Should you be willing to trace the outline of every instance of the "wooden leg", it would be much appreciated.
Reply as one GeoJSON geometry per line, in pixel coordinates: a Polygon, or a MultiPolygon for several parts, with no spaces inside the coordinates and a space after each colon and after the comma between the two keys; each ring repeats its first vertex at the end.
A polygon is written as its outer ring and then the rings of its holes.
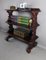
{"type": "Polygon", "coordinates": [[[31,43],[29,43],[27,50],[26,48],[27,53],[30,53],[33,46],[33,45],[32,41],[31,43]]]}
{"type": "Polygon", "coordinates": [[[8,41],[9,41],[9,37],[10,38],[13,36],[8,35],[5,40],[8,41]]]}
{"type": "Polygon", "coordinates": [[[31,43],[29,44],[27,50],[26,48],[27,53],[30,53],[32,48],[36,46],[37,44],[37,42],[33,42],[35,43],[31,43]]]}
{"type": "Polygon", "coordinates": [[[30,53],[31,51],[31,47],[28,46],[27,50],[26,48],[27,53],[30,53]]]}

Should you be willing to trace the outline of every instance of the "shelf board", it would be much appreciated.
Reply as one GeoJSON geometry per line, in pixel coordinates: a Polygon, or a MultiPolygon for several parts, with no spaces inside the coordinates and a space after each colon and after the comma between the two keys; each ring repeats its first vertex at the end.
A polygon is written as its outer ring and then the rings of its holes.
{"type": "Polygon", "coordinates": [[[26,43],[27,45],[29,41],[16,35],[9,33],[9,35],[20,41],[26,43]]]}
{"type": "Polygon", "coordinates": [[[13,11],[24,12],[30,12],[34,10],[37,11],[42,11],[38,8],[21,8],[17,7],[19,8],[13,10],[12,8],[12,10],[8,9],[4,9],[7,11],[13,11]]]}

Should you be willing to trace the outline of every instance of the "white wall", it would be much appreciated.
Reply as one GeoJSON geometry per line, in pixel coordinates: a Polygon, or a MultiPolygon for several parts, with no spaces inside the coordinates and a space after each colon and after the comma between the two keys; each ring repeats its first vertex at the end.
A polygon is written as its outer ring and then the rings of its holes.
{"type": "Polygon", "coordinates": [[[38,16],[38,20],[37,20],[40,25],[37,29],[37,33],[36,33],[39,37],[37,40],[39,46],[44,47],[46,48],[46,6],[45,8],[46,4],[46,0],[21,0],[23,1],[19,0],[0,0],[0,21],[1,25],[0,26],[6,30],[8,29],[8,25],[4,22],[6,21],[8,17],[7,18],[8,15],[6,11],[4,10],[8,8],[12,5],[19,6],[20,3],[26,1],[24,2],[28,2],[27,3],[32,5],[32,7],[40,8],[41,10],[41,11],[38,16]]]}

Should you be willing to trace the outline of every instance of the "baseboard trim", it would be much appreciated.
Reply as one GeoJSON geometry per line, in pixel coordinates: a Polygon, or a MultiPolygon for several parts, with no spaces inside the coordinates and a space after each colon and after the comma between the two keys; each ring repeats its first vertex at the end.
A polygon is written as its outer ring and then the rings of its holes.
{"type": "Polygon", "coordinates": [[[36,46],[39,46],[41,48],[46,49],[46,47],[39,44],[36,46]]]}

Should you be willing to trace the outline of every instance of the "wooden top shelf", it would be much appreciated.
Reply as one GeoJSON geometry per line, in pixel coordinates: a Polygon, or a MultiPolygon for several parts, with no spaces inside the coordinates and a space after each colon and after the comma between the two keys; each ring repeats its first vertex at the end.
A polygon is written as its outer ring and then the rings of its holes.
{"type": "Polygon", "coordinates": [[[14,10],[8,9],[5,10],[8,11],[13,11],[24,12],[28,12],[35,11],[39,11],[40,13],[40,9],[38,8],[18,8],[14,10]]]}

